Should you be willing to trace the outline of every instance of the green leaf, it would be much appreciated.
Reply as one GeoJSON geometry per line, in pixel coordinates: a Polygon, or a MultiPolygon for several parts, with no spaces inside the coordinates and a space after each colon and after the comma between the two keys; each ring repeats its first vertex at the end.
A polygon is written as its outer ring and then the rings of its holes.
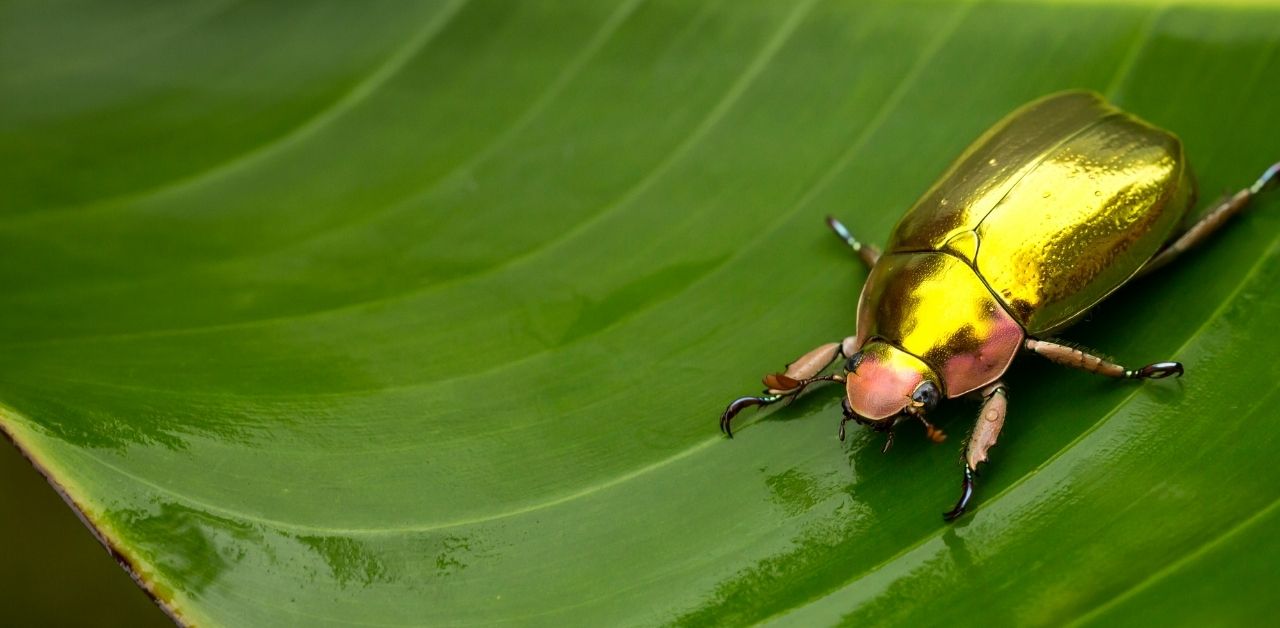
{"type": "Polygon", "coordinates": [[[1188,370],[1181,380],[1120,384],[1024,358],[1012,370],[1010,423],[980,480],[975,511],[952,526],[939,519],[958,493],[957,450],[976,408],[953,401],[939,418],[953,438],[937,448],[908,426],[888,457],[870,432],[837,442],[838,391],[817,389],[792,406],[745,416],[733,441],[721,438],[715,422],[728,399],[756,390],[758,377],[813,346],[851,333],[863,270],[821,225],[831,212],[869,241],[882,241],[899,215],[979,132],[1025,101],[1064,88],[1090,88],[1183,138],[1205,201],[1248,184],[1280,155],[1280,7],[1084,3],[640,2],[232,3],[65,2],[0,4],[0,283],[0,425],[66,495],[164,607],[193,624],[738,624],[770,619],[789,624],[1257,623],[1271,616],[1280,490],[1279,335],[1280,201],[1269,197],[1166,272],[1126,287],[1065,336],[1134,364],[1177,358],[1188,370]]]}

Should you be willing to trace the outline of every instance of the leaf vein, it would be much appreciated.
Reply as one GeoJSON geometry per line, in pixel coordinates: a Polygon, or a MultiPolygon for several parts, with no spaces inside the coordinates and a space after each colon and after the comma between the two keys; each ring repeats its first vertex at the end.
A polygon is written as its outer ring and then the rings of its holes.
{"type": "Polygon", "coordinates": [[[56,214],[66,215],[134,202],[183,189],[198,188],[224,176],[264,160],[290,147],[298,144],[326,128],[366,101],[383,87],[442,31],[468,0],[449,0],[449,5],[426,22],[422,28],[411,34],[408,40],[329,106],[319,111],[289,131],[206,169],[141,190],[86,203],[12,215],[11,223],[56,214]]]}

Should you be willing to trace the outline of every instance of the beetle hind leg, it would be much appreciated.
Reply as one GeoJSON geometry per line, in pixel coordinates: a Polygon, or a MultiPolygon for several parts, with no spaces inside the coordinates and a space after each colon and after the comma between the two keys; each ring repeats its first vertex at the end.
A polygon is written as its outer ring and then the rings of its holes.
{"type": "Polygon", "coordinates": [[[988,452],[996,443],[1003,426],[1007,412],[1007,397],[1006,388],[1003,382],[996,382],[983,389],[982,394],[984,400],[979,415],[969,439],[966,444],[961,488],[961,495],[953,509],[942,515],[947,522],[953,521],[965,513],[974,493],[974,480],[978,465],[989,461],[988,452]]]}
{"type": "Polygon", "coordinates": [[[1125,377],[1133,379],[1161,379],[1170,376],[1180,376],[1185,372],[1182,364],[1178,362],[1160,362],[1147,365],[1136,370],[1126,370],[1125,377]]]}
{"type": "Polygon", "coordinates": [[[1249,187],[1238,192],[1209,211],[1198,221],[1156,254],[1139,272],[1139,276],[1144,276],[1168,264],[1187,250],[1197,245],[1222,226],[1229,219],[1242,211],[1252,199],[1264,191],[1280,184],[1280,162],[1271,166],[1249,187]]]}
{"type": "Polygon", "coordinates": [[[1135,369],[1131,369],[1071,346],[1035,339],[1027,339],[1024,344],[1025,348],[1053,362],[1067,366],[1110,377],[1125,379],[1160,379],[1171,376],[1180,376],[1185,372],[1180,362],[1158,362],[1135,369]]]}
{"type": "Polygon", "coordinates": [[[1258,194],[1264,190],[1280,184],[1280,162],[1269,167],[1249,189],[1254,195],[1258,194]]]}

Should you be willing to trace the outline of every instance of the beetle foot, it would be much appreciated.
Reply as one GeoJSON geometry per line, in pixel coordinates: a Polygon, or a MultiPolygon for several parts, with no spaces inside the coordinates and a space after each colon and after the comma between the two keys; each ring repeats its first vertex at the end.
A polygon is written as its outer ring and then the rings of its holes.
{"type": "Polygon", "coordinates": [[[731,402],[722,415],[720,422],[720,428],[729,438],[733,437],[731,426],[731,421],[739,412],[748,407],[755,406],[762,406],[774,403],[781,399],[783,395],[767,395],[760,397],[742,397],[731,402]]]}
{"type": "Polygon", "coordinates": [[[1171,376],[1181,376],[1184,372],[1183,364],[1176,362],[1161,362],[1145,366],[1135,371],[1126,371],[1125,375],[1129,378],[1148,379],[1160,379],[1171,376]]]}
{"type": "Polygon", "coordinates": [[[842,397],[842,405],[843,417],[840,423],[838,432],[841,443],[845,440],[846,434],[845,425],[851,421],[857,421],[857,416],[852,409],[850,405],[847,397],[842,397]]]}
{"type": "Polygon", "coordinates": [[[882,454],[887,454],[891,448],[893,444],[894,440],[894,432],[891,430],[887,430],[887,437],[884,445],[882,449],[882,454]]]}
{"type": "Polygon", "coordinates": [[[1280,184],[1280,163],[1276,163],[1269,167],[1250,188],[1251,194],[1258,194],[1272,186],[1280,184]]]}
{"type": "Polygon", "coordinates": [[[962,485],[962,492],[960,497],[953,509],[943,514],[944,520],[948,522],[952,522],[964,514],[972,497],[974,489],[974,484],[973,479],[974,471],[966,464],[964,467],[962,485]]]}

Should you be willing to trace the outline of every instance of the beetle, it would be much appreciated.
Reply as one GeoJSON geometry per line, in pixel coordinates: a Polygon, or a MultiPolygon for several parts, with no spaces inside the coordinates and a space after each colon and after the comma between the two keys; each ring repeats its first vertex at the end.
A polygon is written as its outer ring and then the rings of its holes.
{"type": "Polygon", "coordinates": [[[848,420],[887,434],[884,451],[891,447],[894,427],[905,421],[920,421],[930,439],[939,443],[946,437],[926,416],[943,400],[969,395],[981,398],[980,413],[964,449],[960,499],[943,517],[949,522],[964,514],[974,493],[974,476],[1000,435],[1007,413],[1007,388],[1001,379],[1018,353],[1034,353],[1053,362],[1118,379],[1155,379],[1184,374],[1179,362],[1158,362],[1132,369],[1051,338],[1125,283],[1159,269],[1202,240],[1280,179],[1280,163],[1271,166],[1250,186],[1214,206],[1197,221],[1188,221],[1196,196],[1195,182],[1179,138],[1111,105],[1093,91],[1068,91],[1047,96],[1016,109],[977,139],[898,221],[883,252],[856,239],[840,221],[828,216],[827,223],[870,269],[858,302],[855,335],[821,345],[788,364],[783,372],[765,375],[763,394],[738,398],[729,404],[719,420],[722,431],[732,438],[731,419],[746,407],[769,405],[798,395],[815,382],[836,381],[846,386],[838,437],[843,441],[848,420]],[[843,373],[821,374],[842,359],[843,373]]]}

